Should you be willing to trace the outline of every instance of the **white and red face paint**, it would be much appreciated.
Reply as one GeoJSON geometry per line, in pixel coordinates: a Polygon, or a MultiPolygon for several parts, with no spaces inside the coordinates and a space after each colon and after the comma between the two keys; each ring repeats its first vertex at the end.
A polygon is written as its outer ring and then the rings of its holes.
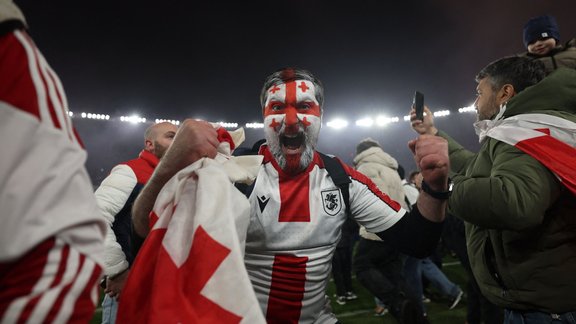
{"type": "Polygon", "coordinates": [[[274,85],[267,90],[267,96],[263,110],[265,134],[269,148],[281,168],[286,172],[293,173],[300,171],[305,168],[311,163],[321,125],[321,109],[315,95],[315,87],[312,82],[304,80],[296,80],[281,84],[274,85]]]}

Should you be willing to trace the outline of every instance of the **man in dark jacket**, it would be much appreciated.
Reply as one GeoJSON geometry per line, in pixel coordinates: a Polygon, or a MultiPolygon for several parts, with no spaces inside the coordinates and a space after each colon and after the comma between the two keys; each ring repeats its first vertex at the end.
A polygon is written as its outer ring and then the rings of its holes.
{"type": "Polygon", "coordinates": [[[414,110],[411,114],[412,126],[420,134],[434,134],[448,139],[450,160],[454,183],[453,194],[449,200],[449,212],[465,220],[468,252],[472,269],[483,294],[492,302],[505,309],[505,323],[541,323],[556,320],[567,323],[576,317],[576,282],[573,277],[576,272],[576,156],[576,70],[561,68],[544,78],[545,73],[541,62],[521,57],[508,57],[491,63],[477,75],[477,98],[475,103],[479,121],[474,124],[480,137],[481,149],[475,154],[466,150],[445,133],[435,128],[430,110],[425,109],[426,115],[423,121],[416,120],[414,110]]]}

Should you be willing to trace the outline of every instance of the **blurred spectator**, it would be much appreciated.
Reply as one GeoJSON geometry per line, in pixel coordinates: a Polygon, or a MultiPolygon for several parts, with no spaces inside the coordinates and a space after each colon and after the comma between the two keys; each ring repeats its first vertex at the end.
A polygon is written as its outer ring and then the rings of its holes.
{"type": "Polygon", "coordinates": [[[355,243],[357,239],[359,226],[352,218],[347,218],[342,227],[342,231],[341,238],[337,245],[332,261],[332,274],[336,288],[336,302],[341,305],[346,304],[346,301],[350,301],[358,298],[354,291],[352,285],[352,256],[355,243]]]}
{"type": "MultiPolygon", "coordinates": [[[[360,238],[354,260],[354,268],[359,282],[377,298],[376,305],[376,313],[381,315],[384,311],[378,301],[389,307],[390,313],[401,321],[403,320],[402,308],[410,309],[411,312],[418,312],[416,297],[407,293],[405,280],[403,274],[404,257],[400,252],[387,242],[383,241],[376,235],[368,232],[361,225],[360,230],[360,238]]],[[[356,148],[356,155],[354,159],[354,164],[357,170],[371,179],[382,192],[386,192],[394,200],[400,202],[403,207],[409,209],[409,205],[405,201],[404,189],[398,171],[398,164],[396,160],[382,149],[377,141],[368,138],[361,141],[356,148]]]]}
{"type": "Polygon", "coordinates": [[[11,0],[0,0],[0,133],[5,140],[0,161],[0,205],[2,209],[2,226],[0,230],[0,323],[87,323],[93,316],[98,295],[97,284],[102,273],[103,262],[102,253],[106,224],[98,211],[90,180],[85,168],[86,154],[69,117],[68,103],[60,80],[30,37],[23,14],[11,0]]]}

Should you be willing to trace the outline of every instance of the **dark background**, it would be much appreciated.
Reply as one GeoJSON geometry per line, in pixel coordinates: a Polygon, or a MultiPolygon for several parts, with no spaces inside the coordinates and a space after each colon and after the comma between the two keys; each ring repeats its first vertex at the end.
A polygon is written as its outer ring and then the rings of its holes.
{"type": "MultiPolygon", "coordinates": [[[[565,42],[576,36],[576,0],[498,0],[476,1],[449,0],[359,1],[108,1],[16,1],[26,15],[32,37],[61,78],[67,93],[71,111],[110,114],[111,121],[73,119],[89,153],[87,165],[94,182],[98,184],[114,164],[134,157],[142,147],[144,129],[149,125],[133,125],[116,121],[122,115],[138,114],[150,120],[161,118],[181,120],[188,117],[240,123],[262,121],[258,99],[261,85],[267,75],[281,67],[294,66],[308,69],[323,81],[325,88],[324,122],[339,117],[348,119],[353,125],[338,131],[324,126],[320,136],[319,150],[337,155],[350,164],[355,146],[363,138],[369,136],[375,139],[410,172],[415,166],[405,143],[415,135],[407,122],[402,121],[384,128],[360,129],[353,124],[356,119],[379,114],[402,117],[407,114],[415,89],[424,92],[426,104],[434,111],[448,109],[453,114],[436,120],[438,125],[474,151],[478,146],[471,124],[475,119],[474,114],[458,114],[456,109],[472,104],[475,94],[474,75],[486,64],[500,57],[523,52],[522,27],[529,18],[543,14],[554,14],[560,26],[561,41],[565,42]]],[[[246,147],[263,136],[262,130],[248,130],[246,147]]]]}

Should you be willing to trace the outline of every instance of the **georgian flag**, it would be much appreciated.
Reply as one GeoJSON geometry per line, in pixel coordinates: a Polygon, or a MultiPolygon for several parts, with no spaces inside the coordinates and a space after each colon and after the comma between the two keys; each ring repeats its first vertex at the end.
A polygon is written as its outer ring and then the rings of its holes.
{"type": "Polygon", "coordinates": [[[576,196],[576,124],[566,119],[544,114],[521,114],[503,120],[496,126],[488,130],[486,135],[493,138],[514,146],[533,157],[540,162],[556,175],[565,186],[576,196]]]}
{"type": "Polygon", "coordinates": [[[230,157],[226,142],[221,144],[227,154],[219,154],[215,159],[203,158],[176,174],[161,190],[150,216],[153,227],[138,254],[121,295],[117,320],[121,323],[266,323],[263,316],[247,274],[243,260],[245,236],[249,222],[249,203],[246,197],[234,187],[233,182],[254,181],[262,156],[230,157]]]}

